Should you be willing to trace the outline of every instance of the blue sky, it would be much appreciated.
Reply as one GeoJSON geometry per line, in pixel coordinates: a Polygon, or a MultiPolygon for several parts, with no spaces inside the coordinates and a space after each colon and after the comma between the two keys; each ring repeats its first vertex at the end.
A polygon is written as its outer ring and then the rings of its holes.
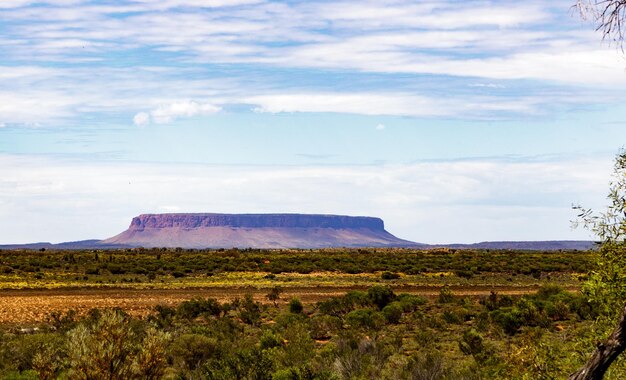
{"type": "Polygon", "coordinates": [[[126,228],[134,215],[155,212],[299,212],[381,216],[389,231],[409,240],[432,243],[504,240],[588,239],[589,232],[570,229],[573,203],[602,208],[615,154],[626,142],[626,60],[623,53],[606,41],[571,10],[572,1],[370,1],[156,0],[99,1],[75,0],[2,0],[0,10],[0,243],[74,240],[109,237],[126,228]]]}

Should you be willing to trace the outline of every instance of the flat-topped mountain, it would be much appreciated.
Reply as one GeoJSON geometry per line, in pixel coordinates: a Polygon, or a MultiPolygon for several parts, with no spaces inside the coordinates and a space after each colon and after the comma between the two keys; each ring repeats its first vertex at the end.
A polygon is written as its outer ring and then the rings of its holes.
{"type": "Polygon", "coordinates": [[[133,218],[127,230],[113,237],[103,240],[88,240],[68,242],[56,244],[44,243],[0,245],[0,249],[114,249],[140,247],[151,248],[155,247],[208,248],[314,248],[341,247],[401,247],[423,249],[446,247],[460,249],[550,250],[586,250],[595,248],[594,242],[588,241],[511,241],[485,242],[470,244],[442,244],[430,245],[399,239],[385,230],[383,221],[379,218],[358,216],[303,214],[230,214],[208,213],[172,213],[170,214],[145,214],[133,218]]]}
{"type": "Polygon", "coordinates": [[[252,214],[178,213],[176,214],[146,214],[133,218],[129,228],[117,236],[101,241],[103,245],[156,247],[209,248],[251,247],[256,248],[313,248],[336,247],[400,247],[415,246],[419,244],[397,238],[385,230],[383,221],[379,218],[356,216],[301,214],[252,214]]]}

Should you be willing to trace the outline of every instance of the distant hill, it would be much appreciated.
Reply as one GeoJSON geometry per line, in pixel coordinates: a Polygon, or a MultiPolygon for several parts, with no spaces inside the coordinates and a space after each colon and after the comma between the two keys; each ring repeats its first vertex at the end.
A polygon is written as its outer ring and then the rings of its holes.
{"type": "Polygon", "coordinates": [[[597,245],[592,241],[564,240],[562,241],[505,241],[483,242],[468,244],[448,244],[438,245],[435,247],[444,247],[460,249],[498,249],[521,250],[588,250],[592,249],[597,245]]]}
{"type": "Polygon", "coordinates": [[[143,247],[149,248],[153,247],[210,248],[308,248],[347,247],[392,247],[424,249],[446,247],[458,249],[501,249],[524,250],[587,250],[593,248],[594,243],[589,241],[518,241],[484,242],[472,244],[450,244],[428,245],[400,239],[385,230],[384,223],[380,218],[359,216],[303,214],[228,214],[206,213],[177,213],[173,214],[145,214],[133,218],[128,229],[113,237],[103,240],[87,240],[61,243],[57,244],[43,243],[0,245],[0,249],[109,249],[143,247]]]}
{"type": "Polygon", "coordinates": [[[133,218],[130,228],[118,235],[102,241],[102,244],[152,247],[213,248],[247,247],[260,248],[314,248],[337,247],[406,247],[418,244],[397,238],[385,230],[383,221],[379,218],[332,215],[292,214],[146,214],[133,218]]]}

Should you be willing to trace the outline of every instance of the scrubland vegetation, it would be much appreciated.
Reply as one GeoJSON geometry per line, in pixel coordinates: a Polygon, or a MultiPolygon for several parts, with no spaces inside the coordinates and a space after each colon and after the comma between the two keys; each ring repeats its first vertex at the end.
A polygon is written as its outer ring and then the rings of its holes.
{"type": "MultiPolygon", "coordinates": [[[[518,297],[502,296],[495,293],[482,297],[460,297],[443,287],[437,297],[429,299],[415,295],[397,294],[387,286],[375,286],[363,291],[352,291],[342,296],[304,305],[297,299],[260,303],[248,296],[228,302],[199,298],[183,302],[176,307],[157,306],[151,316],[141,319],[132,318],[120,310],[94,310],[84,317],[77,317],[73,312],[54,313],[36,331],[5,327],[0,335],[0,372],[5,379],[133,379],[444,379],[541,379],[564,378],[584,362],[586,354],[585,346],[595,334],[593,320],[597,317],[592,306],[580,294],[567,292],[556,286],[544,286],[535,294],[518,297]]],[[[622,378],[626,374],[622,365],[613,367],[612,378],[622,378]]],[[[268,299],[281,300],[280,288],[268,292],[268,299]]]]}
{"type": "Polygon", "coordinates": [[[216,250],[207,251],[172,249],[131,249],[110,251],[0,251],[0,289],[75,287],[135,287],[170,288],[216,286],[251,286],[255,287],[292,286],[368,286],[374,283],[402,285],[428,284],[437,285],[509,285],[524,286],[554,283],[567,287],[577,286],[585,276],[594,261],[594,252],[553,252],[468,250],[342,249],[277,251],[259,250],[216,250]]]}
{"type": "MultiPolygon", "coordinates": [[[[229,300],[198,297],[173,306],[161,304],[142,317],[132,316],[122,309],[95,309],[84,315],[69,309],[51,313],[40,323],[0,325],[0,375],[8,379],[334,379],[548,379],[565,377],[585,361],[590,340],[597,338],[595,309],[578,290],[598,256],[596,252],[543,252],[468,250],[345,249],[273,251],[236,249],[211,251],[172,249],[135,249],[106,251],[0,251],[0,285],[1,289],[53,288],[77,291],[87,288],[158,288],[239,287],[256,289],[257,299],[250,295],[229,300]],[[323,297],[313,302],[302,302],[286,288],[341,287],[355,289],[337,297],[323,297]],[[418,284],[435,289],[428,297],[402,292],[418,284]],[[518,297],[488,291],[499,287],[523,290],[518,297]],[[481,288],[480,293],[464,296],[462,289],[481,288]],[[259,288],[266,295],[262,303],[258,298],[259,288]]],[[[624,374],[620,366],[613,368],[615,374],[624,374]]]]}

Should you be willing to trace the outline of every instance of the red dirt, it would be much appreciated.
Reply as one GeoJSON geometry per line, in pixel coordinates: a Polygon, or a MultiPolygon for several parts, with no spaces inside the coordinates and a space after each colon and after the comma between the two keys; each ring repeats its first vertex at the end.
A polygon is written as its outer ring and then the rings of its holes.
{"type": "MultiPolygon", "coordinates": [[[[215,298],[221,301],[228,301],[251,293],[257,301],[268,302],[265,296],[269,289],[237,288],[227,288],[179,289],[65,289],[39,290],[0,290],[0,323],[19,324],[32,324],[45,321],[50,312],[65,312],[73,308],[81,315],[94,308],[107,308],[118,307],[135,316],[142,317],[150,313],[155,306],[160,304],[174,306],[183,301],[194,297],[215,298]]],[[[281,295],[282,302],[286,302],[293,297],[298,297],[303,303],[308,304],[332,297],[342,295],[351,290],[362,290],[366,288],[354,287],[286,287],[281,295]]],[[[455,295],[476,296],[487,295],[494,291],[500,294],[518,295],[536,292],[536,287],[487,286],[478,286],[474,287],[449,287],[455,295]]],[[[393,289],[398,293],[408,293],[431,297],[438,296],[440,288],[432,286],[406,286],[393,289]]],[[[568,290],[579,290],[574,288],[568,290]]]]}

